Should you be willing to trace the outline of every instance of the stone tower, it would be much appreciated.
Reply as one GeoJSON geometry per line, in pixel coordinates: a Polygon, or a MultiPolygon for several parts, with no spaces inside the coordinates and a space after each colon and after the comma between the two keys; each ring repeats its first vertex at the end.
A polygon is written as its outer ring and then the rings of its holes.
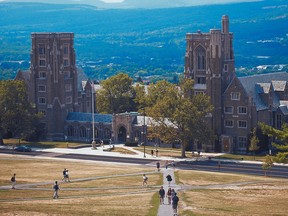
{"type": "Polygon", "coordinates": [[[75,64],[74,33],[31,33],[32,44],[31,55],[30,78],[31,86],[34,90],[31,96],[31,100],[35,103],[36,110],[43,114],[43,121],[47,134],[47,139],[58,140],[64,140],[64,134],[63,130],[65,119],[69,112],[73,112],[78,111],[77,90],[77,69],[75,64]]]}
{"type": "MultiPolygon", "coordinates": [[[[233,44],[232,46],[233,38],[233,34],[229,32],[229,18],[225,14],[222,18],[222,29],[211,29],[209,33],[202,33],[201,31],[197,31],[197,33],[187,33],[186,36],[185,70],[185,77],[193,78],[194,84],[195,94],[203,93],[209,95],[212,103],[214,107],[214,111],[208,120],[211,127],[216,135],[220,136],[222,132],[222,110],[223,104],[222,99],[222,95],[225,90],[235,75],[234,59],[233,44]]],[[[215,146],[211,146],[210,150],[217,150],[217,142],[215,146]]]]}

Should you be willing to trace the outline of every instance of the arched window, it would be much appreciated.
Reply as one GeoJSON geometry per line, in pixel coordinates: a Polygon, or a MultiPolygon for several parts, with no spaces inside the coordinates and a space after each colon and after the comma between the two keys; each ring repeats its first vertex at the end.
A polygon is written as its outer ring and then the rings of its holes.
{"type": "Polygon", "coordinates": [[[86,128],[83,126],[81,126],[80,129],[80,137],[82,138],[86,137],[86,128]]]}
{"type": "Polygon", "coordinates": [[[111,137],[111,133],[110,129],[106,128],[105,127],[104,134],[104,138],[106,139],[110,139],[111,137]]]}
{"type": "Polygon", "coordinates": [[[74,127],[72,126],[68,126],[68,132],[67,130],[68,136],[72,137],[75,136],[74,129],[74,127]]]}
{"type": "Polygon", "coordinates": [[[201,70],[205,70],[206,68],[206,53],[205,49],[201,46],[200,46],[196,49],[197,63],[197,69],[201,70]]]}

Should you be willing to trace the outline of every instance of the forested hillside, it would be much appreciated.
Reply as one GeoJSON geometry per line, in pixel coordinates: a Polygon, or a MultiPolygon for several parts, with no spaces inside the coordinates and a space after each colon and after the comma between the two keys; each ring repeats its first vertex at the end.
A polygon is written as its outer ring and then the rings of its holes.
{"type": "Polygon", "coordinates": [[[221,16],[226,13],[230,18],[230,31],[234,33],[234,44],[236,63],[237,67],[251,68],[260,65],[288,64],[288,11],[287,0],[269,0],[257,2],[178,8],[160,9],[140,9],[122,10],[118,9],[100,10],[95,7],[86,5],[62,5],[30,3],[0,3],[0,79],[13,78],[18,68],[27,69],[29,65],[31,42],[30,36],[31,32],[75,32],[75,45],[78,63],[89,76],[100,79],[104,79],[120,71],[124,71],[134,77],[146,77],[153,76],[157,78],[168,77],[172,79],[175,74],[183,72],[185,49],[185,33],[199,31],[206,32],[213,28],[221,28],[221,16]]]}

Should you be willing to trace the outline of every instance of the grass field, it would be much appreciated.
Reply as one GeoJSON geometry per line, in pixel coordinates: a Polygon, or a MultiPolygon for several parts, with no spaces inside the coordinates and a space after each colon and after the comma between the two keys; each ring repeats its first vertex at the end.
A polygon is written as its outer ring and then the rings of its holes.
{"type": "Polygon", "coordinates": [[[238,216],[251,215],[273,215],[282,216],[288,215],[287,201],[288,201],[288,179],[282,179],[231,174],[214,173],[195,171],[176,171],[176,178],[179,183],[186,186],[186,190],[180,192],[181,201],[179,208],[181,216],[204,215],[234,215],[238,216]],[[202,187],[193,187],[194,186],[204,186],[202,187]]]}
{"type": "Polygon", "coordinates": [[[8,157],[1,155],[0,164],[0,186],[7,185],[10,187],[10,178],[15,172],[17,181],[16,190],[0,190],[0,215],[121,215],[149,215],[149,212],[158,209],[158,203],[152,200],[162,181],[162,176],[158,173],[154,173],[155,169],[139,166],[110,165],[101,163],[66,161],[60,160],[34,159],[18,156],[8,157]],[[60,199],[56,200],[52,200],[53,192],[52,188],[54,180],[60,181],[60,199]],[[62,177],[62,169],[68,168],[71,179],[70,183],[61,181],[62,177]],[[148,173],[148,186],[142,186],[142,177],[143,173],[148,173]],[[26,187],[21,188],[21,184],[27,184],[34,183],[34,186],[26,187]]]}

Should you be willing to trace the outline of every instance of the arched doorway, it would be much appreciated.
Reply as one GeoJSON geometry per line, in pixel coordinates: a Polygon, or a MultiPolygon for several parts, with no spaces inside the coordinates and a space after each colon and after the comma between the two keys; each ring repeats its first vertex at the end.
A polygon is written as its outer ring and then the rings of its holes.
{"type": "Polygon", "coordinates": [[[125,127],[123,126],[122,125],[119,129],[118,134],[118,141],[121,142],[126,142],[126,137],[127,131],[125,127]]]}

